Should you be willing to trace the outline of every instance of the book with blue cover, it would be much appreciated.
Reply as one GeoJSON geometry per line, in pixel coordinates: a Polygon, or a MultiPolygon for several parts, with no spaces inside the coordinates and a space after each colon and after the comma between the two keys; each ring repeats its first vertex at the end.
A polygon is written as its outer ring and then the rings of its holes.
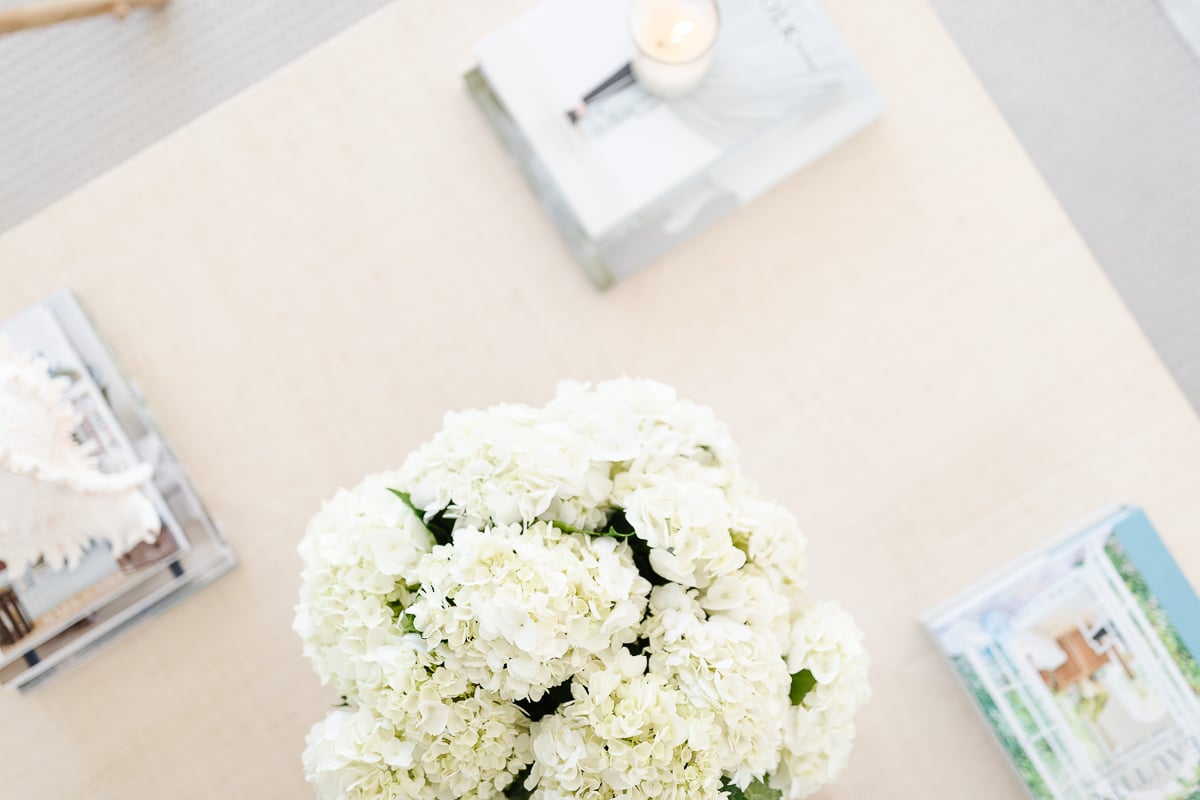
{"type": "Polygon", "coordinates": [[[1042,800],[1200,800],[1200,601],[1142,510],[1125,506],[1108,514],[930,613],[924,621],[1035,799],[1042,800]]]}

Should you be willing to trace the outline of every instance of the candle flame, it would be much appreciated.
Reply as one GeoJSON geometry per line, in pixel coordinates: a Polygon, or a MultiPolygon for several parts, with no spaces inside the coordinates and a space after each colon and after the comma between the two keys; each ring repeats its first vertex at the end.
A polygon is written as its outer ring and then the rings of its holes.
{"type": "Polygon", "coordinates": [[[669,35],[669,39],[672,44],[679,44],[691,33],[695,30],[696,26],[694,21],[690,20],[680,20],[671,27],[669,35]]]}

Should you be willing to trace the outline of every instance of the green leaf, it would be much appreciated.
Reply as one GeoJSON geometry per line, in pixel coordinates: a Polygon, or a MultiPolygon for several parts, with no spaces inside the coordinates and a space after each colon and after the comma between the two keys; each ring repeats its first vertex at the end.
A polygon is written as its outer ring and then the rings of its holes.
{"type": "Polygon", "coordinates": [[[748,786],[744,793],[747,800],[780,800],[782,793],[780,790],[772,789],[766,784],[759,781],[755,781],[748,786]]]}
{"type": "Polygon", "coordinates": [[[783,792],[770,788],[767,784],[757,780],[748,785],[745,790],[740,789],[727,778],[722,777],[721,790],[729,800],[780,800],[783,792]]]}
{"type": "Polygon", "coordinates": [[[433,536],[437,544],[442,545],[446,545],[452,543],[453,539],[453,533],[455,522],[453,518],[448,517],[443,509],[435,514],[425,523],[427,528],[433,536]]]}
{"type": "Polygon", "coordinates": [[[514,702],[532,721],[536,722],[549,715],[555,713],[560,706],[573,700],[571,688],[572,679],[569,678],[558,685],[547,690],[539,700],[519,699],[514,702]]]}
{"type": "Polygon", "coordinates": [[[616,531],[624,535],[631,534],[635,531],[632,525],[628,520],[624,508],[618,508],[610,512],[606,521],[608,528],[616,531]]]}
{"type": "Polygon", "coordinates": [[[529,800],[532,794],[531,790],[525,788],[524,784],[531,771],[531,766],[525,766],[515,777],[513,781],[506,789],[504,795],[509,800],[529,800]]]}
{"type": "Polygon", "coordinates": [[[412,501],[410,494],[391,488],[386,489],[401,500],[417,517],[439,545],[444,545],[452,542],[453,536],[454,520],[446,516],[444,509],[436,513],[427,521],[425,517],[425,511],[416,507],[412,501]]]}
{"type": "Polygon", "coordinates": [[[728,781],[727,777],[722,779],[721,793],[729,800],[746,800],[746,795],[740,788],[728,781]]]}
{"type": "Polygon", "coordinates": [[[406,606],[400,599],[385,602],[396,618],[401,628],[404,633],[422,633],[414,626],[414,616],[406,610],[406,606]]]}
{"type": "Polygon", "coordinates": [[[413,513],[423,520],[424,513],[413,504],[410,493],[403,492],[393,488],[389,488],[386,490],[399,498],[413,513]]]}
{"type": "Polygon", "coordinates": [[[644,638],[638,638],[633,643],[625,645],[626,647],[632,655],[637,656],[641,655],[649,649],[650,643],[648,639],[644,638]]]}
{"type": "Polygon", "coordinates": [[[608,515],[607,524],[611,535],[623,537],[631,549],[634,563],[640,575],[653,586],[667,585],[670,581],[656,572],[650,564],[650,547],[646,540],[636,536],[632,536],[634,529],[627,519],[624,509],[617,508],[608,515]]]}
{"type": "Polygon", "coordinates": [[[801,705],[807,694],[817,685],[817,681],[810,670],[804,669],[799,672],[792,674],[789,696],[790,701],[793,706],[801,705]]]}
{"type": "Polygon", "coordinates": [[[607,536],[617,538],[627,538],[633,535],[633,531],[624,532],[611,527],[603,531],[594,531],[578,528],[559,521],[551,521],[552,526],[562,531],[569,533],[577,533],[600,537],[607,536]]]}

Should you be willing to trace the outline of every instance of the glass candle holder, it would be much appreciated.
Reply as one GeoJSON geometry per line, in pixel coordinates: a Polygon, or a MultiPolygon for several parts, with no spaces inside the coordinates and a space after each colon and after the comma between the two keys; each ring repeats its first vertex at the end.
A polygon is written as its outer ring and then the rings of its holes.
{"type": "Polygon", "coordinates": [[[720,14],[715,0],[633,0],[630,17],[631,33],[636,49],[632,65],[635,78],[647,90],[661,97],[678,97],[693,89],[703,78],[709,68],[720,27],[720,14]]]}

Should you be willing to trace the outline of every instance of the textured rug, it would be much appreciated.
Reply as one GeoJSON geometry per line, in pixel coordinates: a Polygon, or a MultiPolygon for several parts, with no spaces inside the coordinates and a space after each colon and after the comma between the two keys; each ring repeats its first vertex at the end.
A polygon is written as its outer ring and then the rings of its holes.
{"type": "MultiPolygon", "coordinates": [[[[0,231],[5,230],[304,53],[382,5],[388,0],[252,0],[171,0],[163,10],[139,10],[121,22],[111,17],[90,18],[0,37],[0,212],[0,231]]],[[[1,9],[35,2],[39,0],[0,0],[1,9]]]]}

